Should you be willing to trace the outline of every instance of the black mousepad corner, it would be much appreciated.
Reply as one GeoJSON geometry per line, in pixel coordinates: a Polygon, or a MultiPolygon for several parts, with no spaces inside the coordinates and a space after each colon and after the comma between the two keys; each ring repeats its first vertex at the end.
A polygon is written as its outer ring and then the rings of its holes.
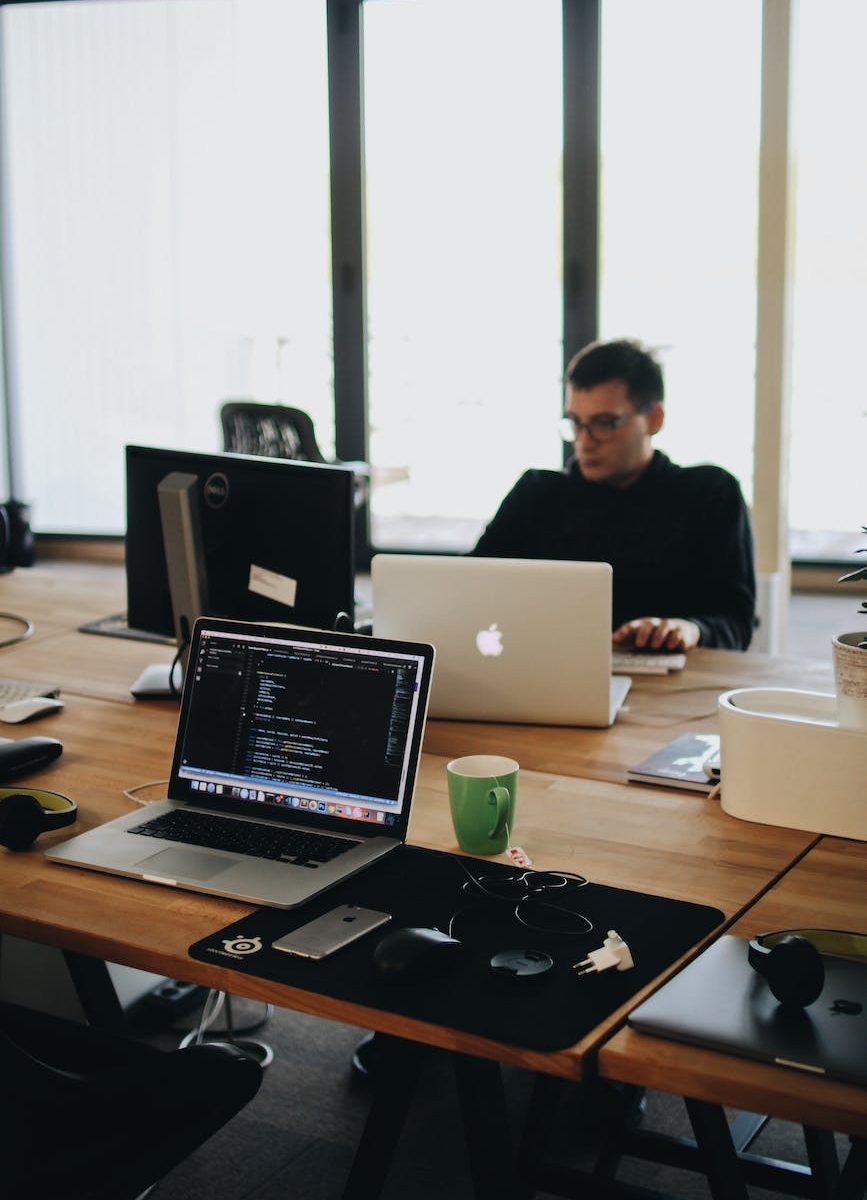
{"type": "Polygon", "coordinates": [[[507,881],[521,872],[509,865],[403,845],[375,864],[294,910],[264,907],[194,943],[188,951],[194,960],[215,963],[292,987],[528,1048],[548,1051],[570,1047],[724,921],[724,914],[713,907],[590,883],[553,902],[569,913],[585,916],[593,925],[591,933],[555,933],[526,928],[515,919],[514,902],[484,898],[468,881],[467,871],[487,881],[507,881]],[[417,981],[382,980],[375,971],[372,955],[378,942],[392,930],[409,926],[437,928],[458,938],[465,948],[441,972],[417,981]],[[273,941],[343,903],[391,913],[392,921],[322,960],[310,960],[272,949],[273,941]],[[631,970],[577,975],[572,966],[602,945],[609,930],[616,930],[630,947],[635,965],[631,970]],[[512,949],[537,951],[550,955],[555,965],[544,974],[518,978],[501,976],[490,969],[493,955],[512,949]]]}

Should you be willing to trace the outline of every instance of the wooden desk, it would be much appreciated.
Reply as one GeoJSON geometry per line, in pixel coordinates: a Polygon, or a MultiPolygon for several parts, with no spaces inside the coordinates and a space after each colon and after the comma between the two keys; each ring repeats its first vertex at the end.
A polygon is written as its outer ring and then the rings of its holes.
{"type": "MultiPolygon", "coordinates": [[[[625,709],[610,730],[429,720],[424,745],[425,752],[448,758],[480,751],[514,756],[525,768],[584,778],[625,782],[627,768],[679,734],[694,729],[717,729],[717,697],[721,691],[740,686],[774,686],[833,691],[831,660],[780,659],[758,653],[700,649],[691,653],[684,671],[665,677],[635,677],[625,709]]],[[[3,578],[3,605],[29,616],[37,625],[36,635],[30,642],[2,651],[2,674],[56,682],[64,693],[85,695],[135,705],[128,688],[143,668],[153,662],[170,663],[173,649],[162,645],[77,633],[79,624],[125,607],[124,571],[117,563],[66,563],[53,561],[3,578]]],[[[165,702],[166,711],[174,711],[171,702],[165,702]]]]}
{"type": "Polygon", "coordinates": [[[424,748],[431,753],[453,756],[477,753],[494,753],[512,756],[524,767],[582,777],[624,782],[627,768],[642,760],[666,742],[688,731],[718,729],[717,697],[724,691],[738,687],[761,686],[790,687],[821,691],[834,691],[830,649],[827,662],[798,659],[781,659],[759,653],[698,649],[690,653],[685,670],[666,676],[634,676],[626,706],[610,729],[599,730],[447,721],[429,721],[424,748]]]}
{"type": "Polygon", "coordinates": [[[144,668],[153,663],[171,664],[174,654],[174,647],[122,638],[59,630],[3,651],[2,666],[3,674],[29,680],[53,682],[61,688],[61,699],[76,695],[111,701],[138,708],[157,706],[177,715],[178,704],[172,701],[136,701],[130,692],[130,687],[144,668]]]}
{"type": "MultiPolygon", "coordinates": [[[[636,680],[629,710],[610,731],[432,722],[427,732],[409,840],[435,848],[456,850],[448,812],[444,767],[448,757],[479,750],[507,752],[523,763],[515,835],[539,868],[577,870],[595,881],[712,904],[735,920],[817,840],[810,834],[736,821],[703,795],[624,783],[626,767],[687,728],[715,728],[717,692],[728,687],[764,683],[820,688],[828,685],[830,669],[820,664],[779,663],[764,656],[703,651],[675,678],[636,680]]],[[[533,1052],[269,982],[187,958],[187,946],[249,910],[235,903],[47,863],[38,846],[20,855],[0,849],[0,930],[98,958],[119,962],[459,1052],[578,1080],[600,1044],[621,1025],[631,1004],[623,1007],[573,1047],[554,1053],[533,1052]]],[[[127,686],[145,663],[170,659],[167,648],[73,632],[80,621],[122,608],[122,571],[106,565],[65,570],[62,563],[11,576],[17,593],[3,602],[40,617],[41,636],[4,652],[3,673],[60,683],[67,706],[61,714],[30,725],[26,732],[61,736],[66,750],[58,763],[27,782],[66,791],[80,803],[80,831],[129,810],[121,788],[167,776],[178,711],[172,702],[135,703],[127,686]]],[[[613,1039],[602,1053],[615,1056],[626,1033],[613,1039]]],[[[623,1070],[614,1059],[605,1057],[606,1071],[623,1070]]]]}
{"type": "MultiPolygon", "coordinates": [[[[598,1061],[600,1074],[626,1082],[760,1112],[867,1138],[867,1089],[835,1082],[791,1069],[766,1065],[649,1036],[626,1027],[601,1048],[598,1061]]],[[[730,932],[744,938],[779,928],[819,927],[867,930],[867,843],[825,837],[734,925],[730,932]]]]}
{"type": "MultiPolygon", "coordinates": [[[[551,1055],[528,1051],[281,986],[188,959],[188,945],[251,910],[232,902],[49,863],[39,851],[50,840],[44,837],[28,853],[0,851],[0,929],[39,942],[222,989],[470,1054],[574,1078],[580,1077],[585,1056],[625,1018],[626,1007],[572,1048],[551,1055]]],[[[578,870],[596,881],[716,905],[729,917],[737,914],[814,840],[812,835],[734,821],[703,795],[526,772],[522,773],[517,833],[538,868],[578,870]]],[[[31,723],[27,731],[61,736],[66,750],[58,762],[27,782],[66,792],[79,802],[78,832],[130,810],[121,789],[168,776],[177,715],[165,705],[128,705],[70,695],[63,713],[31,723]]],[[[423,756],[410,830],[413,843],[458,852],[449,816],[444,758],[423,756]]]]}
{"type": "MultiPolygon", "coordinates": [[[[626,768],[611,769],[610,761],[635,761],[646,745],[636,738],[637,723],[624,722],[610,731],[558,730],[542,727],[518,727],[528,760],[542,765],[555,756],[561,736],[584,744],[582,756],[569,764],[592,771],[594,746],[602,763],[595,780],[536,770],[522,771],[515,835],[538,868],[575,870],[598,882],[712,904],[733,919],[815,840],[814,835],[733,820],[703,795],[609,781],[606,774],[622,781],[626,768]],[[607,761],[602,755],[611,740],[618,748],[607,761]]],[[[493,1058],[577,1078],[585,1055],[624,1019],[625,1009],[570,1050],[553,1055],[535,1054],[284,988],[187,959],[187,946],[244,911],[237,904],[46,863],[37,848],[20,856],[4,851],[0,885],[0,927],[24,937],[308,1011],[493,1058]]],[[[67,705],[62,713],[29,725],[27,732],[59,735],[66,745],[62,759],[30,782],[69,792],[80,804],[80,831],[129,810],[121,789],[168,775],[178,710],[172,702],[135,703],[127,694],[128,679],[162,647],[72,632],[81,615],[72,600],[64,606],[65,632],[58,619],[51,634],[6,652],[17,673],[60,679],[67,705]]],[[[446,742],[437,755],[425,744],[410,829],[410,841],[435,848],[457,850],[448,810],[444,761],[464,747],[447,743],[449,734],[460,737],[460,725],[436,722],[434,746],[446,742]]],[[[25,605],[27,581],[43,596],[50,591],[79,599],[90,585],[100,599],[87,598],[88,611],[111,611],[123,578],[117,566],[70,567],[71,585],[64,590],[62,564],[49,564],[50,587],[41,580],[42,567],[21,575],[19,602],[25,605]]],[[[652,680],[636,688],[650,712],[652,695],[661,695],[668,680],[652,680]]],[[[713,658],[696,668],[701,680],[722,678],[713,658]]],[[[722,659],[723,671],[742,669],[750,656],[731,654],[722,659]]],[[[514,727],[485,726],[482,732],[508,740],[514,727]]],[[[770,660],[762,661],[759,669],[770,672],[770,660]]]]}
{"type": "MultiPolygon", "coordinates": [[[[113,563],[49,561],[30,568],[20,568],[0,578],[0,609],[22,614],[36,625],[32,641],[75,628],[80,624],[124,609],[126,604],[124,571],[122,566],[113,563]]],[[[2,673],[12,674],[4,664],[2,673]]],[[[9,651],[2,651],[5,664],[9,651]]]]}

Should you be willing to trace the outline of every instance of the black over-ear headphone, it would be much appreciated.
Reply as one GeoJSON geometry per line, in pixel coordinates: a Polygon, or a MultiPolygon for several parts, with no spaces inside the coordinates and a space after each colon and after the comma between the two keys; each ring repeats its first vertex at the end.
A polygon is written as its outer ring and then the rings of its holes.
{"type": "Polygon", "coordinates": [[[41,833],[56,830],[71,824],[77,819],[77,805],[74,801],[58,793],[37,788],[22,790],[3,786],[0,790],[0,844],[12,850],[23,850],[28,848],[41,833]]]}
{"type": "Polygon", "coordinates": [[[32,566],[34,559],[34,540],[29,521],[30,511],[27,505],[13,498],[0,505],[0,572],[7,572],[18,566],[32,566]]]}
{"type": "Polygon", "coordinates": [[[781,1004],[806,1007],[818,998],[824,986],[825,972],[822,954],[867,961],[867,934],[849,931],[820,929],[788,929],[761,934],[749,942],[748,958],[750,965],[765,978],[772,993],[781,1004]]]}

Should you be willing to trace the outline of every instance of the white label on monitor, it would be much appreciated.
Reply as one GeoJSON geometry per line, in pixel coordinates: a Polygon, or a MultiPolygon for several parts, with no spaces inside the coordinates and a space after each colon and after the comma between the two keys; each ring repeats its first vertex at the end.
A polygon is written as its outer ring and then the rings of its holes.
{"type": "Polygon", "coordinates": [[[249,590],[254,593],[265,597],[287,606],[294,607],[297,588],[297,580],[278,574],[251,563],[249,581],[249,590]]]}

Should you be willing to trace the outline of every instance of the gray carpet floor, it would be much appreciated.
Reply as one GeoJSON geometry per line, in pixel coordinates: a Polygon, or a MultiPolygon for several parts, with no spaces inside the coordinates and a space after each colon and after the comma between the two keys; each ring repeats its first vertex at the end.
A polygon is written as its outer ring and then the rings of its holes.
{"type": "MultiPolygon", "coordinates": [[[[151,1191],[151,1200],[333,1200],[340,1197],[370,1102],[371,1088],[351,1073],[350,1057],[363,1032],[356,1028],[278,1009],[260,1035],[274,1047],[275,1058],[253,1103],[151,1191]]],[[[383,1194],[384,1200],[438,1200],[442,1197],[471,1200],[472,1190],[452,1068],[447,1056],[433,1053],[424,1066],[383,1194]]],[[[702,1176],[625,1158],[616,1178],[693,1200],[711,1195],[702,1176]]],[[[584,1145],[575,1115],[576,1097],[572,1093],[552,1131],[551,1150],[557,1160],[589,1168],[594,1158],[584,1145]]],[[[752,1151],[789,1161],[807,1162],[800,1127],[772,1120],[754,1145],[752,1151]]],[[[677,1098],[652,1091],[641,1127],[689,1137],[690,1129],[683,1102],[677,1098]]],[[[533,1080],[526,1072],[506,1069],[505,1082],[513,1133],[520,1129],[533,1080]]],[[[255,1018],[263,1006],[236,1000],[233,1005],[238,1025],[255,1018]]],[[[148,1034],[148,1039],[167,1048],[177,1043],[178,1034],[148,1034]]],[[[750,1196],[772,1200],[776,1194],[755,1188],[750,1196]]],[[[841,1159],[849,1143],[838,1137],[841,1159]]],[[[550,1193],[539,1191],[536,1200],[548,1200],[550,1193]]]]}

